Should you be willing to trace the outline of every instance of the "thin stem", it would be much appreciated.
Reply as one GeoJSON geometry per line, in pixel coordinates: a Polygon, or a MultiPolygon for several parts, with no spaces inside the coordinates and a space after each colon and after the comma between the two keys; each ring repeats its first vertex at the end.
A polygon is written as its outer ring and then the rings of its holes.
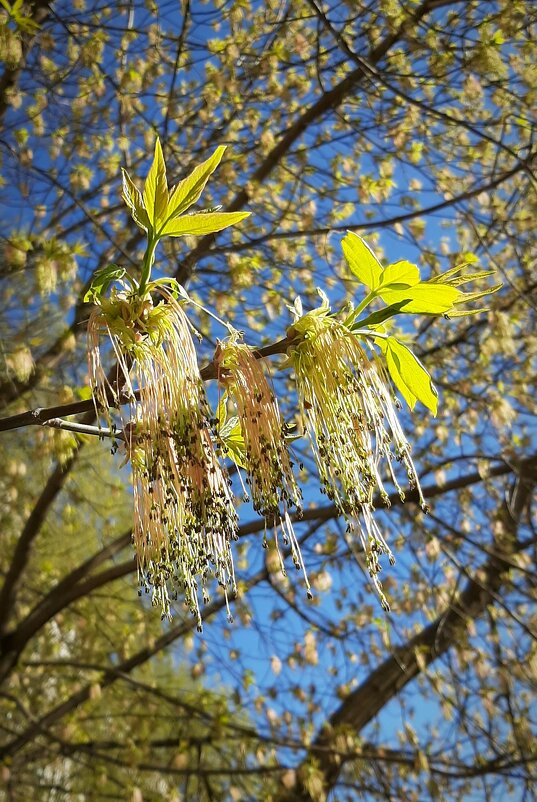
{"type": "Polygon", "coordinates": [[[148,241],[143,260],[141,280],[138,289],[138,295],[142,298],[144,296],[149,279],[150,279],[151,269],[154,262],[156,247],[160,238],[153,233],[148,234],[148,241]]]}
{"type": "Polygon", "coordinates": [[[96,426],[66,421],[61,418],[53,418],[45,422],[41,422],[35,421],[40,425],[47,426],[53,428],[72,431],[81,434],[97,436],[101,439],[106,437],[117,440],[124,440],[125,437],[122,431],[117,431],[114,429],[104,429],[96,426]]]}
{"type": "Polygon", "coordinates": [[[353,320],[355,320],[363,311],[377,296],[376,291],[370,292],[353,312],[353,320]]]}
{"type": "Polygon", "coordinates": [[[368,329],[362,329],[353,329],[352,332],[355,336],[368,337],[386,339],[388,339],[389,335],[368,329]]]}
{"type": "Polygon", "coordinates": [[[228,322],[224,321],[215,314],[201,304],[196,301],[186,294],[184,296],[188,303],[190,303],[204,312],[214,319],[214,320],[227,329],[230,334],[240,334],[234,326],[228,322]]]}

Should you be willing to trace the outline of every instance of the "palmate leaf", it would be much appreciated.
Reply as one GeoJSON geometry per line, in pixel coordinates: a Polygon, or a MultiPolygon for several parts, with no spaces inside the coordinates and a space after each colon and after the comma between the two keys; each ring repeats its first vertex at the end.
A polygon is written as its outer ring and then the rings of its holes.
{"type": "Polygon", "coordinates": [[[342,241],[343,252],[346,260],[351,271],[359,280],[363,284],[368,287],[371,291],[376,289],[379,285],[383,268],[381,264],[371,249],[363,239],[354,233],[349,231],[342,241]]]}
{"type": "Polygon", "coordinates": [[[166,167],[159,138],[156,139],[154,158],[147,177],[142,195],[126,171],[123,169],[123,197],[136,224],[148,233],[154,242],[165,236],[204,235],[217,232],[237,223],[249,216],[250,212],[218,212],[219,207],[206,211],[201,211],[185,215],[185,211],[198,200],[209,178],[220,162],[225,150],[225,146],[220,146],[211,157],[197,167],[169,193],[166,176],[166,167]]]}
{"type": "Polygon", "coordinates": [[[162,236],[204,235],[217,232],[237,223],[249,216],[251,212],[200,212],[198,213],[190,214],[175,218],[169,221],[160,232],[162,236]]]}
{"type": "Polygon", "coordinates": [[[154,230],[157,230],[159,224],[164,222],[166,218],[166,213],[169,199],[166,175],[166,168],[159,138],[156,139],[154,158],[151,166],[144,186],[143,197],[144,205],[150,222],[154,230]]]}
{"type": "Polygon", "coordinates": [[[436,416],[438,404],[438,395],[428,372],[420,361],[409,348],[391,336],[376,340],[385,356],[388,369],[393,382],[411,409],[413,410],[417,399],[436,416]]]}

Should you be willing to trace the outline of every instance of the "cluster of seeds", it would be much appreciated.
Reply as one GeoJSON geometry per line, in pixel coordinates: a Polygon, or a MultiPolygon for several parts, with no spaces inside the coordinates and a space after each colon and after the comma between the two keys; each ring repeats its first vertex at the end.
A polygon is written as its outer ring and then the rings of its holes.
{"type": "MultiPolygon", "coordinates": [[[[295,567],[304,571],[308,590],[309,586],[299,547],[288,511],[294,508],[300,517],[302,510],[302,497],[293,472],[293,466],[286,441],[287,427],[282,418],[275,394],[267,379],[260,361],[248,346],[233,336],[229,340],[219,343],[214,359],[220,384],[234,400],[244,442],[243,460],[254,509],[269,523],[281,529],[284,545],[289,547],[295,567]]],[[[283,561],[280,555],[283,570],[283,561]]]]}
{"type": "Polygon", "coordinates": [[[365,553],[368,571],[386,609],[388,605],[378,578],[381,569],[379,557],[383,552],[393,564],[393,555],[374,518],[374,495],[378,492],[385,503],[389,505],[389,497],[383,483],[381,472],[387,469],[403,500],[404,494],[395,475],[394,460],[404,464],[411,486],[417,487],[424,509],[425,504],[410,453],[410,448],[397,418],[394,398],[382,366],[374,356],[371,360],[355,335],[333,317],[316,311],[300,316],[288,331],[288,336],[293,342],[288,354],[295,371],[299,402],[325,494],[335,503],[347,522],[347,534],[358,534],[365,553]]]}

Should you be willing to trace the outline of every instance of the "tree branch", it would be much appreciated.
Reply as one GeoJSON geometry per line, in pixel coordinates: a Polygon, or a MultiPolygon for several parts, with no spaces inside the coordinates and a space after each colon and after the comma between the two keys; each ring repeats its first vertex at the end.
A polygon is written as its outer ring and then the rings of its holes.
{"type": "MultiPolygon", "coordinates": [[[[56,419],[87,412],[94,411],[95,407],[93,399],[86,400],[45,408],[38,408],[0,419],[0,431],[6,431],[33,425],[56,425],[50,422],[56,419]]],[[[257,349],[253,353],[259,359],[278,354],[284,354],[289,346],[290,341],[286,337],[270,345],[257,349]]],[[[102,431],[94,426],[89,431],[87,425],[76,424],[66,425],[66,422],[62,421],[55,428],[70,428],[74,431],[79,431],[83,433],[120,437],[120,433],[114,434],[106,434],[107,430],[102,431]]],[[[202,379],[206,381],[217,378],[215,363],[211,362],[199,371],[202,379]]],[[[119,403],[124,404],[132,403],[132,396],[120,396],[119,403]]],[[[110,397],[110,405],[113,406],[114,400],[110,397]]],[[[139,393],[135,391],[135,397],[139,398],[139,393]]]]}
{"type": "Polygon", "coordinates": [[[18,540],[2,587],[0,591],[0,635],[4,632],[9,617],[12,611],[16,587],[28,561],[32,544],[40,529],[50,506],[58,495],[64,484],[69,471],[76,460],[81,446],[78,442],[75,452],[63,464],[59,464],[55,467],[30,514],[18,540]]]}
{"type": "MultiPolygon", "coordinates": [[[[102,690],[113,684],[123,675],[127,675],[178,639],[194,629],[196,625],[196,618],[191,618],[170,629],[157,639],[117,665],[104,670],[100,683],[102,690]]],[[[29,726],[18,736],[0,748],[0,760],[14,755],[22,749],[35,738],[36,734],[48,728],[91,698],[92,684],[87,684],[82,688],[29,726]]],[[[226,600],[223,595],[202,610],[202,620],[206,621],[226,607],[226,600]]],[[[267,578],[267,569],[262,569],[245,583],[245,590],[249,590],[267,578]]]]}
{"type": "MultiPolygon", "coordinates": [[[[511,559],[521,548],[516,539],[517,524],[537,484],[537,456],[519,463],[518,476],[509,500],[503,504],[497,515],[498,526],[494,536],[495,550],[468,581],[463,589],[435,620],[378,666],[360,686],[347,697],[321,728],[298,771],[298,777],[305,776],[309,766],[313,767],[322,779],[324,798],[335,785],[345,761],[336,747],[341,741],[338,736],[349,734],[354,737],[410,682],[435,660],[449,650],[465,636],[469,622],[479,617],[493,601],[508,576],[511,566],[511,559]]],[[[283,792],[275,798],[275,802],[319,802],[320,796],[312,794],[304,784],[298,781],[294,788],[283,792]]],[[[348,758],[356,758],[356,751],[352,750],[348,758]]]]}
{"type": "MultiPolygon", "coordinates": [[[[137,566],[134,558],[93,576],[87,576],[89,572],[128,546],[131,539],[130,530],[115,540],[61,580],[19,624],[0,638],[0,683],[4,680],[16,665],[23,650],[32,637],[52,618],[75,601],[114,580],[135,571],[137,566]]],[[[426,486],[423,490],[425,497],[430,499],[480,483],[484,480],[481,473],[473,472],[441,484],[437,483],[426,486]]],[[[306,521],[325,522],[339,516],[339,511],[335,505],[330,504],[322,507],[305,509],[300,519],[295,515],[291,516],[293,522],[306,521]]],[[[265,519],[259,518],[239,526],[239,539],[264,530],[266,526],[265,519]]],[[[502,463],[489,469],[487,478],[496,477],[514,472],[513,466],[507,463],[502,463]]],[[[419,503],[418,491],[414,490],[406,494],[406,503],[419,503]]],[[[393,493],[390,497],[391,504],[395,506],[402,503],[398,493],[393,493]]],[[[381,505],[381,499],[377,497],[374,504],[381,505]]]]}

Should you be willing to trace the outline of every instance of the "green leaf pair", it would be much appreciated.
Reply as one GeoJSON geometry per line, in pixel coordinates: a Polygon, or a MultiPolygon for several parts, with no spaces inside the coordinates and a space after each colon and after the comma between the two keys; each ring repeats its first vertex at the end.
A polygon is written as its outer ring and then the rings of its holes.
{"type": "Polygon", "coordinates": [[[114,264],[108,264],[107,266],[96,271],[89,287],[83,298],[84,302],[94,302],[103,296],[114,281],[120,280],[126,277],[127,273],[126,269],[114,264]]]}
{"type": "Polygon", "coordinates": [[[136,224],[156,240],[166,236],[204,235],[217,232],[239,222],[248,216],[250,212],[238,212],[202,211],[184,214],[192,205],[197,202],[209,178],[219,164],[225,151],[225,146],[219,146],[211,157],[195,168],[189,176],[180,182],[170,191],[167,184],[166,167],[159,138],[156,139],[154,158],[145,182],[143,194],[136,186],[126,171],[123,169],[123,197],[136,224]]]}

